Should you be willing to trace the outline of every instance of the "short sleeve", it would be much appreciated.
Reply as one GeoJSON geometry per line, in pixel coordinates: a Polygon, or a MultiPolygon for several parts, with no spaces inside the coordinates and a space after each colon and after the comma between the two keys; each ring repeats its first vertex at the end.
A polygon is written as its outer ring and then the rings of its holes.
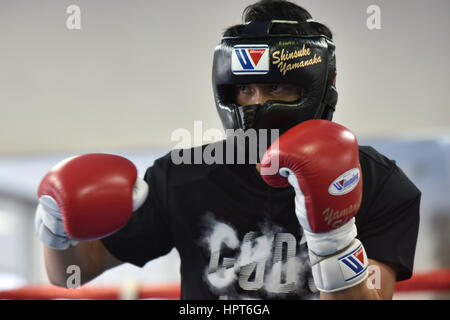
{"type": "Polygon", "coordinates": [[[144,203],[133,215],[129,222],[121,229],[117,232],[107,237],[102,239],[103,244],[111,254],[121,261],[131,263],[141,267],[151,260],[166,254],[173,248],[173,243],[167,220],[166,191],[166,180],[165,167],[162,160],[157,160],[154,165],[147,170],[144,179],[149,185],[149,195],[144,203]]]}
{"type": "Polygon", "coordinates": [[[397,275],[397,281],[405,280],[411,277],[413,269],[415,252],[418,234],[420,203],[421,193],[413,183],[408,178],[401,169],[395,165],[389,175],[378,190],[377,194],[372,203],[369,204],[368,213],[359,219],[357,214],[358,238],[363,243],[369,258],[382,262],[390,263],[396,267],[397,275]]]}

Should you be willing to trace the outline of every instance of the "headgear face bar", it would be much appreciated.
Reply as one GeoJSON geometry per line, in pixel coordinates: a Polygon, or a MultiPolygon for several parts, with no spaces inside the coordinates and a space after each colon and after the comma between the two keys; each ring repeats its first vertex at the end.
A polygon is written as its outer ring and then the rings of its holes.
{"type": "Polygon", "coordinates": [[[295,21],[271,20],[273,21],[255,21],[242,26],[242,33],[238,36],[224,36],[221,42],[215,49],[212,78],[216,105],[223,125],[225,129],[280,129],[280,134],[299,123],[311,119],[324,119],[331,120],[337,101],[337,92],[334,84],[336,71],[335,58],[335,46],[331,39],[323,35],[313,35],[318,33],[314,28],[314,24],[319,24],[312,21],[299,22],[295,21]],[[236,84],[263,83],[268,84],[287,83],[296,85],[300,90],[301,96],[296,102],[269,101],[261,105],[241,106],[236,103],[236,84]],[[288,25],[298,34],[288,34],[275,30],[288,25]]]}

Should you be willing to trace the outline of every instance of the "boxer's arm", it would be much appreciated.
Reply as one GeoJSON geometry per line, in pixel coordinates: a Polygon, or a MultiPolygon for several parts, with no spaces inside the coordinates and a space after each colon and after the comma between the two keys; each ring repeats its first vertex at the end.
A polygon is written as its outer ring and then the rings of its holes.
{"type": "Polygon", "coordinates": [[[100,240],[92,240],[90,241],[82,241],[75,246],[71,246],[65,250],[56,250],[44,245],[44,257],[47,275],[51,284],[64,287],[67,287],[67,281],[72,272],[68,272],[68,267],[72,265],[78,266],[80,269],[80,284],[83,284],[93,279],[101,274],[105,271],[123,263],[108,252],[100,240]]]}
{"type": "Polygon", "coordinates": [[[340,291],[334,292],[320,292],[320,300],[389,300],[393,298],[396,280],[396,273],[394,268],[390,265],[369,258],[369,265],[378,267],[374,273],[369,273],[368,277],[365,281],[354,287],[340,291]],[[375,277],[379,277],[379,282],[375,281],[375,277]]]}
{"type": "Polygon", "coordinates": [[[367,258],[363,243],[356,238],[357,233],[354,215],[359,211],[362,195],[362,182],[356,137],[347,128],[331,122],[322,120],[311,120],[294,127],[278,139],[278,145],[271,146],[265,154],[261,163],[262,178],[273,187],[286,186],[286,182],[293,186],[296,194],[295,199],[296,214],[302,227],[308,246],[314,280],[321,293],[321,299],[392,299],[396,276],[394,269],[387,265],[367,258]],[[379,289],[366,284],[372,280],[368,273],[370,264],[378,266],[379,289]],[[262,172],[263,168],[269,167],[272,162],[278,163],[280,168],[277,174],[262,172]]]}

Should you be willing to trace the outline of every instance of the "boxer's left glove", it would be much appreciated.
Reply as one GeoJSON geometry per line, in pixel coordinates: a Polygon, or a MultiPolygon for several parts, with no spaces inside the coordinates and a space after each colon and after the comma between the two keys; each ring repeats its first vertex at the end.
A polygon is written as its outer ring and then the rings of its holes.
{"type": "Polygon", "coordinates": [[[362,196],[362,179],[357,140],[349,130],[338,124],[325,120],[309,120],[294,127],[282,135],[264,154],[261,164],[261,176],[271,187],[286,187],[290,185],[295,189],[295,206],[296,214],[307,241],[314,280],[317,288],[325,292],[334,292],[355,286],[365,280],[367,276],[368,260],[363,245],[356,237],[357,233],[354,217],[360,208],[362,196]],[[279,165],[278,174],[267,174],[264,168],[272,168],[271,164],[278,161],[279,165]]]}
{"type": "Polygon", "coordinates": [[[38,189],[39,204],[36,211],[35,220],[35,230],[40,240],[50,248],[62,250],[66,249],[71,245],[77,245],[77,241],[99,239],[115,232],[126,224],[135,210],[143,204],[148,194],[148,184],[137,177],[137,170],[133,163],[123,157],[107,154],[86,154],[64,160],[51,169],[43,178],[38,189]]]}

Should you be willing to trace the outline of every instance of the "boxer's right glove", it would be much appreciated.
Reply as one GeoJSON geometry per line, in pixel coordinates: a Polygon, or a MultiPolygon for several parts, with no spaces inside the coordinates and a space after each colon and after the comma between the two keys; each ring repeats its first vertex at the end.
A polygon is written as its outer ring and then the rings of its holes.
{"type": "Polygon", "coordinates": [[[261,163],[261,175],[266,182],[273,187],[285,187],[291,185],[295,191],[295,211],[307,241],[314,280],[319,291],[332,292],[343,290],[357,285],[366,279],[367,275],[368,260],[362,243],[356,238],[357,230],[354,217],[360,208],[362,196],[362,181],[357,140],[351,131],[340,125],[326,120],[309,120],[294,127],[282,135],[265,153],[261,163]],[[270,168],[273,161],[279,162],[279,171],[275,174],[266,174],[264,168],[270,168]]]}
{"type": "Polygon", "coordinates": [[[78,241],[98,239],[113,233],[120,229],[128,222],[132,215],[144,202],[148,194],[148,184],[137,176],[137,170],[133,163],[123,157],[107,154],[86,154],[64,160],[51,169],[43,178],[38,189],[39,204],[36,211],[35,220],[35,229],[40,240],[50,248],[62,250],[66,249],[71,245],[76,245],[78,241]]]}

